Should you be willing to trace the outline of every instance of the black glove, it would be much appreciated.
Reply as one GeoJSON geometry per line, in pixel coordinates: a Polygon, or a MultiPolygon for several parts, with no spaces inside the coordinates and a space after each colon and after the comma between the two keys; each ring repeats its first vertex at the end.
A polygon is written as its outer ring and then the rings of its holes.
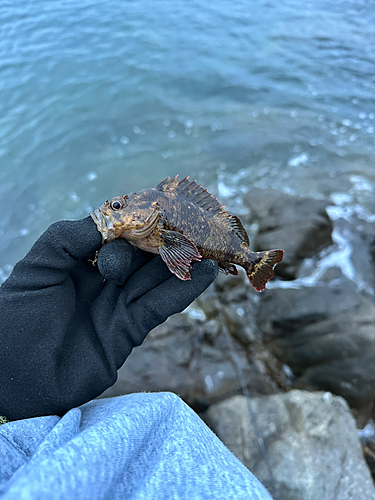
{"type": "Polygon", "coordinates": [[[142,343],[149,331],[172,315],[185,309],[217,277],[217,264],[210,260],[194,263],[191,281],[182,281],[172,275],[159,256],[155,257],[134,247],[124,240],[117,240],[101,248],[98,259],[99,270],[88,261],[101,246],[101,236],[90,216],[89,217],[78,221],[63,221],[53,224],[37,241],[23,260],[16,265],[11,275],[0,287],[0,414],[11,420],[51,414],[62,414],[71,408],[84,403],[99,395],[116,381],[117,371],[134,347],[142,343]]]}

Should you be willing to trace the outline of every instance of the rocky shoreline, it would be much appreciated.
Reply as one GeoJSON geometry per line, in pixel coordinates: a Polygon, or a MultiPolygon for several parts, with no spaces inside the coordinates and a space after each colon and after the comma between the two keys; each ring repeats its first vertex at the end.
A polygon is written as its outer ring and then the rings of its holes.
{"type": "Polygon", "coordinates": [[[245,225],[258,228],[252,248],[256,250],[278,247],[285,249],[285,260],[275,268],[278,276],[264,293],[258,294],[249,286],[243,273],[238,277],[220,275],[214,284],[183,313],[175,316],[151,332],[142,346],[135,349],[119,372],[119,380],[103,397],[142,391],[171,391],[177,393],[202,416],[223,441],[254,474],[282,500],[375,498],[375,489],[370,470],[375,474],[375,443],[373,426],[375,393],[375,305],[373,300],[375,231],[366,221],[359,219],[355,235],[349,231],[345,219],[339,217],[332,224],[332,201],[296,197],[275,191],[257,189],[244,196],[244,203],[250,210],[249,216],[241,218],[245,225]],[[340,236],[346,232],[351,242],[349,252],[340,236]],[[258,443],[261,437],[268,451],[265,460],[258,443]],[[249,404],[257,423],[259,436],[250,417],[249,404]],[[347,260],[339,259],[341,253],[347,260]]]}

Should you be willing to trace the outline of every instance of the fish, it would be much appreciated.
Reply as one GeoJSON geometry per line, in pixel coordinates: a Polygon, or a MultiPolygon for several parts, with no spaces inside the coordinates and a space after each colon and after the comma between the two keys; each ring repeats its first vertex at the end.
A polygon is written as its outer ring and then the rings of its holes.
{"type": "Polygon", "coordinates": [[[274,266],[283,259],[284,251],[280,249],[255,252],[250,250],[249,238],[239,218],[228,213],[223,205],[210,193],[195,181],[189,181],[189,176],[180,181],[177,174],[173,178],[167,177],[154,188],[143,189],[138,192],[114,197],[90,213],[102,237],[102,245],[120,237],[128,240],[131,244],[145,251],[160,255],[170,271],[181,280],[185,281],[191,279],[190,271],[193,263],[205,258],[217,261],[219,271],[225,274],[238,275],[237,265],[244,268],[248,279],[253,288],[259,292],[264,290],[268,281],[274,276],[274,266]]]}

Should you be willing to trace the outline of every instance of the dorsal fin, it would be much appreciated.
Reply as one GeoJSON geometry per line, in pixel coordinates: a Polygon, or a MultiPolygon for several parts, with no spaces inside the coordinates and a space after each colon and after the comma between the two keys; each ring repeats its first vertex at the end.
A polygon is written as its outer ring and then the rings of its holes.
{"type": "Polygon", "coordinates": [[[245,229],[244,229],[240,220],[237,216],[229,214],[217,199],[205,189],[195,181],[189,182],[189,176],[178,182],[178,174],[172,178],[169,177],[158,184],[157,189],[161,191],[176,191],[181,196],[204,209],[209,211],[219,218],[240,238],[242,242],[249,246],[249,239],[245,229]]]}
{"type": "Polygon", "coordinates": [[[157,190],[162,191],[175,191],[178,185],[178,174],[172,178],[168,177],[159,183],[156,187],[157,190]]]}
{"type": "Polygon", "coordinates": [[[179,195],[199,206],[205,209],[210,211],[214,214],[224,214],[226,213],[224,208],[221,204],[216,198],[200,185],[197,184],[196,181],[189,182],[189,176],[180,181],[176,190],[179,195]]]}
{"type": "Polygon", "coordinates": [[[233,215],[228,215],[228,220],[232,229],[236,234],[246,245],[247,246],[249,246],[250,242],[249,243],[249,238],[246,231],[243,226],[240,220],[237,216],[233,215]]]}

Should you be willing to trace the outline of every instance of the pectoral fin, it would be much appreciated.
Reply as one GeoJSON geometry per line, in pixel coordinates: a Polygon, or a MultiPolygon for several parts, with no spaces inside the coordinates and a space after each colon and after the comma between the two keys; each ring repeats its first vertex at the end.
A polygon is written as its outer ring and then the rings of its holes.
{"type": "Polygon", "coordinates": [[[190,270],[192,261],[200,261],[202,257],[199,253],[197,248],[193,242],[187,237],[175,231],[162,230],[161,235],[163,243],[159,248],[159,254],[168,267],[170,271],[180,279],[185,281],[190,279],[190,270]]]}

